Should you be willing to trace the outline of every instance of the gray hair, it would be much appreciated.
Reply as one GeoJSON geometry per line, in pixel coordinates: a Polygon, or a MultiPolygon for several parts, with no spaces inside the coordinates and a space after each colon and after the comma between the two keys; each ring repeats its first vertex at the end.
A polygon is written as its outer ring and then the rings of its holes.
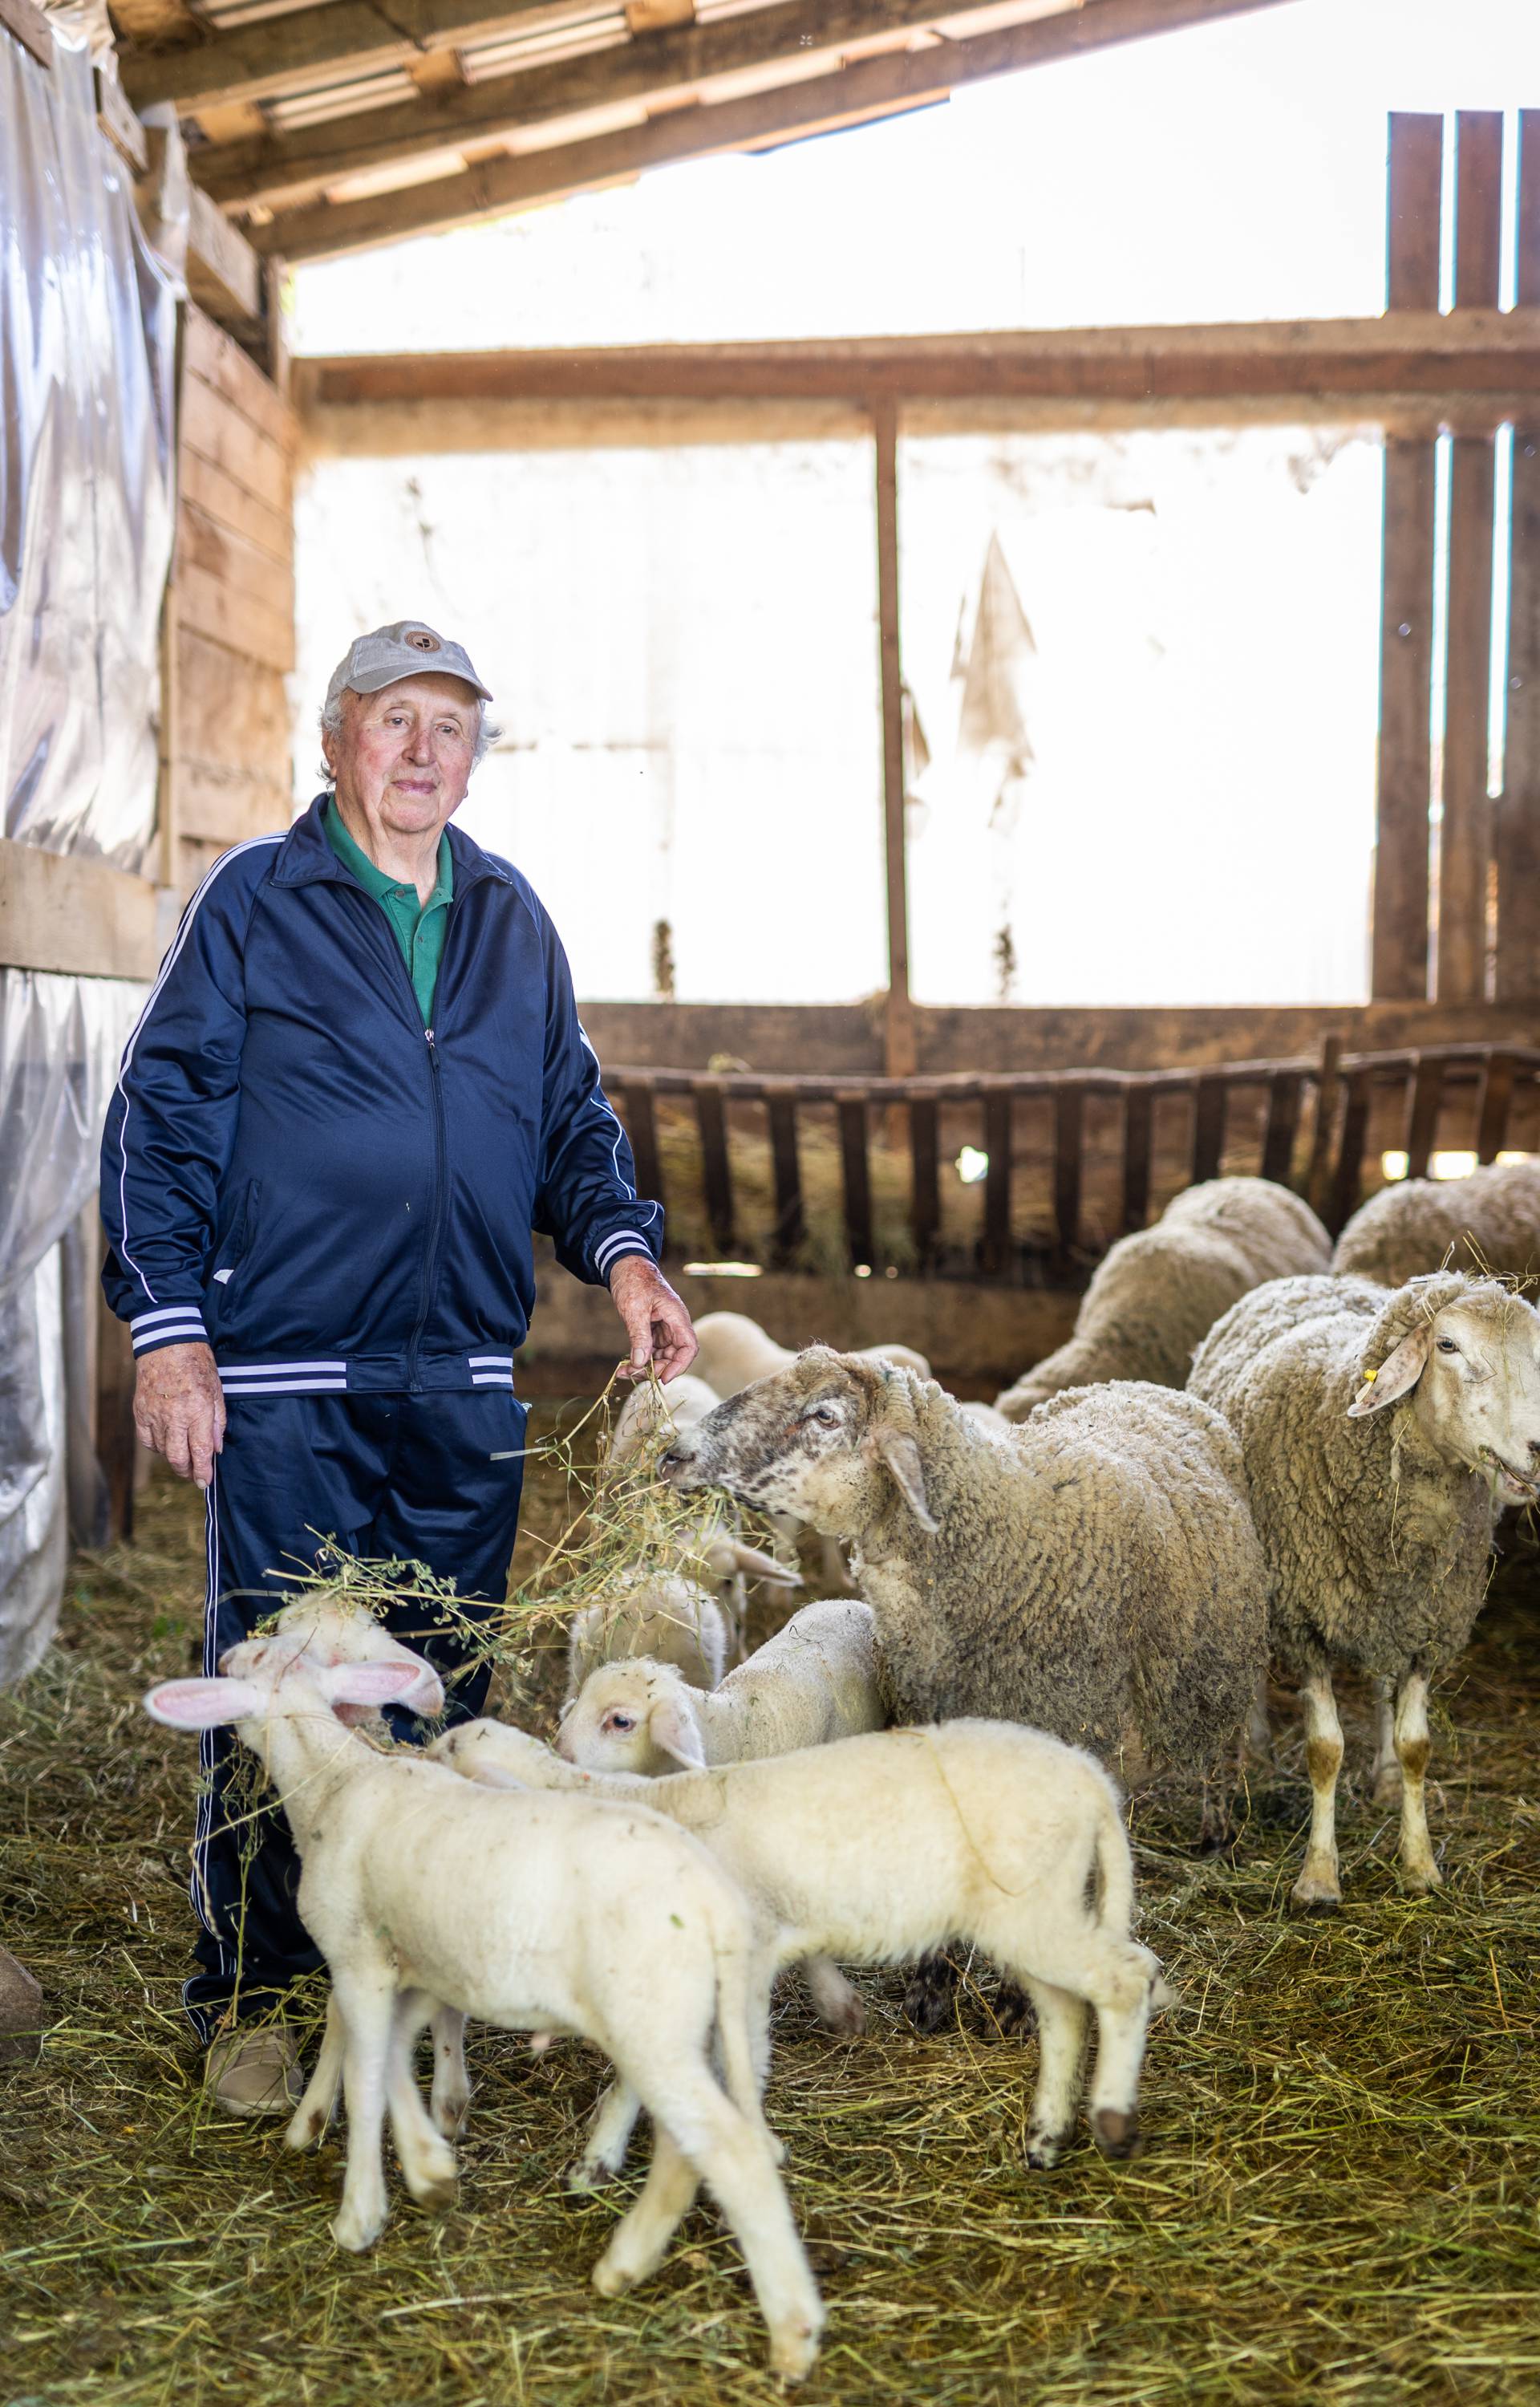
{"type": "MultiPolygon", "coordinates": [[[[473,772],[502,736],[502,730],[488,719],[485,701],[478,695],[474,702],[476,726],[472,766],[473,772]]],[[[323,734],[338,735],[342,733],[345,721],[344,704],[353,690],[345,688],[323,705],[319,715],[319,725],[323,734]]],[[[328,789],[334,789],[335,775],[322,754],[319,772],[328,789]]]]}

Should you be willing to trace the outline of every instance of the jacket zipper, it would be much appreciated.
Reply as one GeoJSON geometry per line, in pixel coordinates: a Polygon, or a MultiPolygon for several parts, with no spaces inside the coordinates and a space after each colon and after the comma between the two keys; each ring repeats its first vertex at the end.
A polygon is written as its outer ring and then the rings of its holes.
{"type": "MultiPolygon", "coordinates": [[[[407,1368],[409,1389],[417,1392],[419,1346],[438,1285],[439,1259],[447,1214],[447,1140],[439,1052],[432,1026],[423,1031],[431,1072],[430,1086],[433,1114],[435,1156],[433,1202],[420,1282],[418,1317],[410,1339],[407,1368]]],[[[440,958],[439,978],[442,982],[452,926],[460,897],[457,894],[451,901],[445,923],[445,939],[440,958]]],[[[411,988],[410,976],[403,960],[402,967],[411,988]]],[[[413,1003],[417,1006],[416,988],[412,988],[413,1003]]]]}

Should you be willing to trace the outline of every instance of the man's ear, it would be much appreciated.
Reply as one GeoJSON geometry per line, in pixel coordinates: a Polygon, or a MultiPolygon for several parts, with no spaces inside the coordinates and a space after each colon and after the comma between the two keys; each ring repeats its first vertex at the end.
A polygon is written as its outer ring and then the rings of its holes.
{"type": "Polygon", "coordinates": [[[940,1529],[928,1507],[919,1448],[913,1437],[881,1423],[872,1433],[871,1441],[913,1516],[925,1531],[934,1535],[940,1529]]]}
{"type": "Polygon", "coordinates": [[[706,1760],[699,1730],[692,1713],[684,1699],[667,1695],[653,1706],[648,1722],[648,1735],[657,1748],[688,1769],[706,1769],[706,1760]]]}
{"type": "Polygon", "coordinates": [[[142,1701],[146,1711],[162,1726],[189,1731],[200,1730],[233,1722],[261,1712],[267,1702],[266,1693],[253,1683],[231,1677],[204,1677],[164,1682],[150,1690],[142,1701]]]}
{"type": "Polygon", "coordinates": [[[1423,1322],[1403,1340],[1378,1370],[1365,1374],[1363,1382],[1348,1410],[1348,1417],[1362,1417],[1378,1412],[1398,1401],[1415,1387],[1426,1364],[1432,1346],[1432,1322],[1423,1322]]]}

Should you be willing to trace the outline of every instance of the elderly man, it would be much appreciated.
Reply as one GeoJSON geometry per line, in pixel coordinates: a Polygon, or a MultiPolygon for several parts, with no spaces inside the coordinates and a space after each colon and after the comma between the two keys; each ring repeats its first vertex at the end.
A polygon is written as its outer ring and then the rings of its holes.
{"type": "MultiPolygon", "coordinates": [[[[332,785],[286,834],[240,844],[216,862],[191,900],[125,1053],[103,1142],[106,1299],[134,1332],[136,1423],[145,1442],[207,1491],[206,1670],[282,1600],[284,1573],[311,1565],[325,1535],[357,1556],[417,1559],[453,1582],[472,1617],[501,1603],[516,1531],[526,1412],[514,1397],[514,1361],[535,1302],[530,1228],[549,1233],[567,1270],[610,1290],[629,1338],[629,1372],[676,1375],[696,1353],[688,1313],[657,1269],[663,1213],[636,1195],[631,1155],[576,1014],[564,951],[538,899],[518,872],[448,826],[485,743],[487,691],[461,647],[409,620],[360,636],[332,677],[321,721],[332,785]]],[[[198,1970],[183,1991],[219,2103],[235,2114],[282,2110],[295,2092],[296,2053],[279,2011],[286,1985],[319,1963],[294,1910],[297,1868],[283,1818],[234,1792],[229,1733],[207,1733],[194,1844],[198,1970]]],[[[488,1677],[452,1634],[428,1640],[459,1715],[479,1713],[488,1677]]]]}

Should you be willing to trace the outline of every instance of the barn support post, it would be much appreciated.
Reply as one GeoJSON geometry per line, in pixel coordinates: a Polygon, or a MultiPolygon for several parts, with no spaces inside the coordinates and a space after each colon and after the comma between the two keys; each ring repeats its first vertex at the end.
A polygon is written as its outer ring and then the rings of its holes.
{"type": "MultiPolygon", "coordinates": [[[[1432,777],[1430,719],[1434,540],[1435,444],[1432,434],[1387,434],[1385,447],[1381,628],[1381,677],[1371,947],[1371,993],[1374,999],[1423,1001],[1427,998],[1429,943],[1429,820],[1432,777]]],[[[1438,310],[1444,121],[1436,115],[1392,113],[1390,122],[1387,205],[1387,302],[1390,312],[1438,310]]]]}
{"type": "Polygon", "coordinates": [[[888,975],[884,1018],[884,1070],[889,1076],[911,1076],[918,1065],[910,979],[900,636],[897,505],[897,406],[883,401],[873,408],[883,751],[883,777],[888,975]]]}

